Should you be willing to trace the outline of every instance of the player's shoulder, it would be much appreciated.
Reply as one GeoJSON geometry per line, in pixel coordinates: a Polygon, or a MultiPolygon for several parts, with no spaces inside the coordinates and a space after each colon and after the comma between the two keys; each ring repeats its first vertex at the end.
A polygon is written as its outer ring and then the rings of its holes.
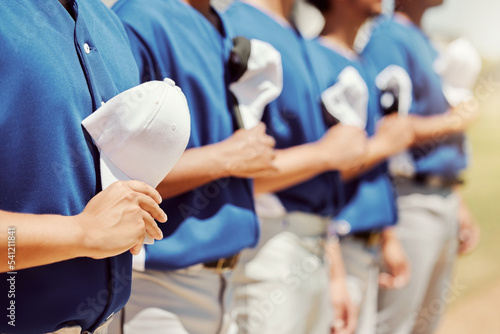
{"type": "Polygon", "coordinates": [[[306,45],[311,55],[316,61],[336,67],[344,67],[349,65],[357,61],[358,57],[354,52],[346,49],[344,49],[331,43],[324,38],[320,37],[315,38],[306,40],[306,45]]]}
{"type": "Polygon", "coordinates": [[[370,40],[368,44],[383,43],[386,45],[389,44],[393,44],[403,46],[407,45],[411,41],[410,37],[412,33],[411,27],[398,21],[394,16],[386,15],[381,15],[373,21],[371,31],[370,40]]]}
{"type": "Polygon", "coordinates": [[[256,8],[248,4],[238,1],[233,1],[224,11],[223,9],[223,14],[229,17],[246,16],[257,15],[258,13],[256,10],[256,8]]]}
{"type": "Polygon", "coordinates": [[[230,22],[236,31],[244,35],[261,39],[267,39],[258,37],[265,36],[272,40],[274,36],[269,36],[279,34],[282,29],[279,23],[267,13],[258,8],[246,3],[238,1],[235,1],[222,12],[222,15],[230,22]]]}
{"type": "Polygon", "coordinates": [[[111,8],[118,16],[127,30],[132,31],[146,41],[153,44],[158,43],[160,36],[163,41],[182,38],[186,33],[191,34],[195,31],[196,20],[201,20],[202,16],[197,13],[192,7],[182,1],[176,0],[120,0],[111,8]]]}
{"type": "Polygon", "coordinates": [[[326,48],[322,45],[321,45],[319,41],[319,37],[314,37],[316,38],[305,38],[305,44],[308,49],[312,51],[325,52],[326,52],[326,48]]]}
{"type": "MultiPolygon", "coordinates": [[[[126,34],[122,23],[118,17],[111,9],[106,6],[102,0],[90,0],[80,3],[78,7],[84,6],[88,15],[92,17],[93,28],[100,29],[110,30],[114,30],[113,34],[117,31],[127,40],[126,34]],[[96,26],[96,22],[100,22],[100,26],[96,26]]],[[[89,19],[85,19],[89,21],[89,19]]],[[[81,10],[78,11],[81,12],[81,10]]]]}
{"type": "Polygon", "coordinates": [[[167,22],[171,19],[180,18],[190,14],[191,7],[179,0],[120,0],[111,8],[122,20],[131,21],[135,21],[144,23],[149,22],[167,22]]]}

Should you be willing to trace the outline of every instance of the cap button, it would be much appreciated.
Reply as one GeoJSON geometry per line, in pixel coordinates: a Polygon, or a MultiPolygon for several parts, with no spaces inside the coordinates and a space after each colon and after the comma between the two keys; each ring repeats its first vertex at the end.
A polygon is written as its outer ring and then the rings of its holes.
{"type": "Polygon", "coordinates": [[[90,52],[90,48],[88,44],[89,43],[85,43],[84,45],[84,49],[85,53],[89,54],[90,52]]]}
{"type": "Polygon", "coordinates": [[[175,83],[172,79],[168,78],[165,78],[164,81],[165,82],[170,85],[170,86],[175,87],[176,84],[175,83]]]}

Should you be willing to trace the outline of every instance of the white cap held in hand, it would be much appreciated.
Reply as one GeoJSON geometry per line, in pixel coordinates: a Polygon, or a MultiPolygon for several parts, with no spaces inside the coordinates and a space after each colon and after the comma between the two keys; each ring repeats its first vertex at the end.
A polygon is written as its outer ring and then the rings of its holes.
{"type": "Polygon", "coordinates": [[[435,71],[440,75],[443,81],[443,91],[450,105],[455,106],[473,96],[472,89],[480,73],[482,66],[481,58],[474,46],[466,38],[458,38],[449,44],[447,48],[441,53],[439,58],[435,62],[434,67],[435,71]]]}
{"type": "Polygon", "coordinates": [[[347,66],[338,76],[338,81],[332,86],[324,91],[321,95],[322,101],[327,111],[342,124],[357,127],[361,129],[365,129],[367,120],[368,96],[368,88],[364,80],[356,69],[351,66],[347,66]]]}
{"type": "Polygon", "coordinates": [[[264,110],[267,105],[281,94],[283,86],[283,73],[281,55],[277,50],[268,43],[258,40],[252,39],[250,42],[251,48],[246,71],[237,81],[230,84],[229,88],[237,99],[243,124],[245,129],[250,129],[256,126],[261,120],[264,110]]]}
{"type": "MultiPolygon", "coordinates": [[[[137,180],[142,181],[155,188],[165,177],[177,162],[183,153],[188,143],[190,132],[190,115],[185,96],[172,80],[166,79],[162,81],[153,81],[144,83],[119,94],[110,100],[81,123],[92,137],[100,152],[101,178],[103,190],[116,181],[137,180]]],[[[153,243],[153,239],[148,234],[145,243],[153,243]]]]}

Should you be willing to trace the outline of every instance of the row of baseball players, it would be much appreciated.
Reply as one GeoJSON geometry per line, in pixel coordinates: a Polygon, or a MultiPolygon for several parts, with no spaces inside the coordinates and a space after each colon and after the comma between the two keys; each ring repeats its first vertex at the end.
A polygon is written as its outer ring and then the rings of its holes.
{"type": "Polygon", "coordinates": [[[121,0],[110,10],[98,0],[33,0],[18,4],[2,4],[0,35],[4,47],[0,71],[2,158],[0,210],[2,240],[8,240],[10,226],[16,231],[15,273],[8,263],[8,243],[3,244],[2,285],[7,284],[1,299],[9,317],[0,326],[1,333],[206,333],[432,333],[437,326],[458,246],[463,253],[474,246],[478,233],[469,216],[459,230],[459,197],[454,189],[468,160],[463,132],[478,116],[477,106],[470,89],[475,77],[468,72],[455,78],[456,52],[443,61],[419,26],[424,11],[441,1],[396,0],[396,14],[376,18],[367,33],[371,37],[362,51],[356,52],[355,41],[363,22],[381,12],[381,0],[310,0],[322,13],[326,22],[318,39],[305,40],[291,20],[295,0],[237,0],[223,13],[216,11],[207,0],[121,0]],[[116,95],[140,83],[170,78],[184,91],[191,118],[189,146],[156,189],[140,181],[119,181],[106,188],[100,183],[99,150],[81,122],[116,95]],[[153,245],[142,245],[146,233],[158,240],[153,245]],[[271,102],[258,99],[273,91],[271,102]],[[9,296],[15,278],[15,297],[9,296]]]}

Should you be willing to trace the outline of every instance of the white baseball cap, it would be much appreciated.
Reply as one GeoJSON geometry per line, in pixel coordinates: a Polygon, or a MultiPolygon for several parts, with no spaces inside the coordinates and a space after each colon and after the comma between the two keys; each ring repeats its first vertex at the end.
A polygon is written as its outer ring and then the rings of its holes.
{"type": "Polygon", "coordinates": [[[180,88],[176,86],[172,80],[167,78],[163,81],[153,81],[144,83],[119,94],[110,100],[83,121],[82,124],[91,136],[100,151],[101,182],[103,190],[116,181],[137,180],[142,181],[155,188],[165,177],[177,162],[185,150],[190,136],[190,115],[186,99],[180,88]]]}
{"type": "Polygon", "coordinates": [[[347,66],[338,76],[338,81],[332,86],[327,89],[321,94],[321,98],[326,110],[341,123],[345,125],[354,126],[364,130],[367,122],[368,94],[368,88],[364,80],[356,69],[351,66],[347,66]]]}
{"type": "MultiPolygon", "coordinates": [[[[237,100],[242,123],[243,127],[248,130],[253,128],[258,125],[261,120],[266,106],[281,94],[283,87],[283,72],[281,55],[271,44],[255,39],[250,39],[250,53],[247,64],[246,70],[238,80],[230,84],[229,88],[237,100]]],[[[274,194],[270,193],[256,195],[254,198],[256,211],[259,217],[270,218],[275,218],[282,217],[286,214],[286,210],[278,197],[274,194]]]]}
{"type": "Polygon", "coordinates": [[[251,48],[246,71],[237,81],[230,84],[229,88],[237,99],[244,128],[250,129],[258,125],[263,115],[266,105],[275,99],[281,94],[283,86],[283,75],[281,55],[275,48],[268,43],[254,39],[253,38],[250,42],[251,48]]]}
{"type": "Polygon", "coordinates": [[[412,102],[412,93],[413,87],[411,79],[407,72],[401,67],[397,65],[389,65],[378,75],[375,81],[377,88],[382,91],[391,90],[397,94],[398,102],[398,115],[403,116],[408,116],[412,102]]]}
{"type": "Polygon", "coordinates": [[[480,74],[482,67],[482,61],[480,55],[470,41],[464,38],[458,38],[450,43],[447,48],[443,51],[434,63],[434,70],[442,77],[443,83],[443,92],[451,106],[455,106],[473,96],[472,90],[477,79],[480,74]]]}

